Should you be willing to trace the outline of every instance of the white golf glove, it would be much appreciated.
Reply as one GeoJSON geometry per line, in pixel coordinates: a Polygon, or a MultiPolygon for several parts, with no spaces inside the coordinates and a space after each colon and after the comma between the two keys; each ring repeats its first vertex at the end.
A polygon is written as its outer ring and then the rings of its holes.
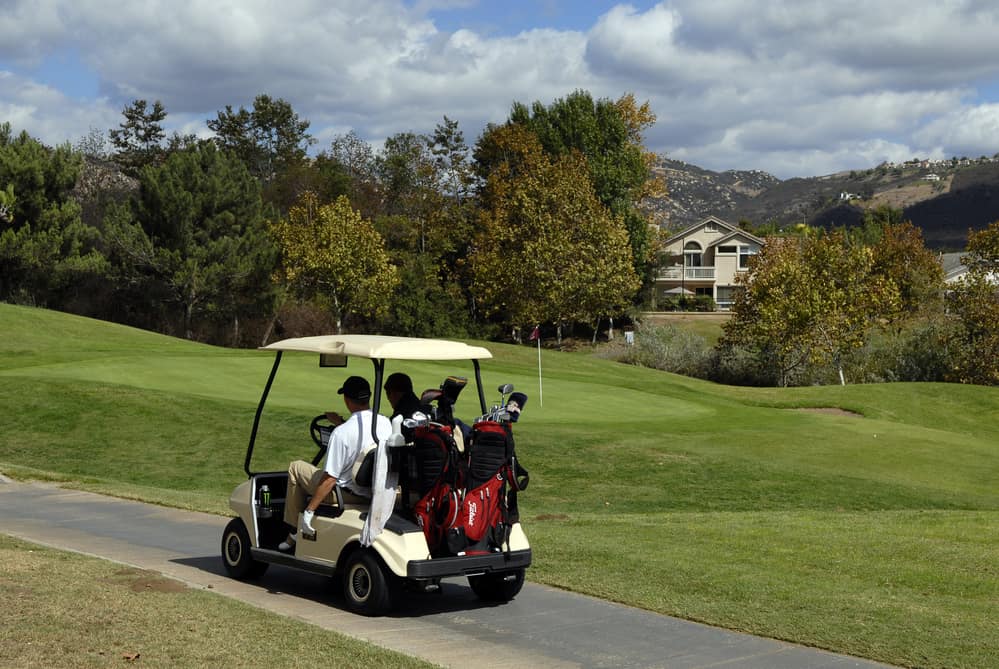
{"type": "Polygon", "coordinates": [[[316,532],[311,523],[314,516],[314,511],[308,510],[304,510],[302,516],[302,527],[304,531],[310,534],[314,534],[316,532]]]}

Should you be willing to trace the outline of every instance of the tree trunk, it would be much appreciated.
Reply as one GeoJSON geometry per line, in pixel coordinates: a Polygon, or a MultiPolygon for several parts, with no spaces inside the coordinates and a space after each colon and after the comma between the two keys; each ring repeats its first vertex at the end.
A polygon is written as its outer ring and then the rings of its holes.
{"type": "Polygon", "coordinates": [[[193,340],[192,320],[193,320],[193,301],[188,301],[184,307],[184,330],[186,339],[193,340]]]}
{"type": "Polygon", "coordinates": [[[600,318],[598,316],[594,327],[592,341],[592,345],[595,345],[597,340],[597,336],[599,329],[600,318]]]}
{"type": "Polygon", "coordinates": [[[270,338],[276,325],[276,321],[278,320],[280,311],[287,298],[287,291],[281,290],[277,301],[274,305],[272,313],[262,338],[260,346],[262,347],[267,345],[270,338]]]}

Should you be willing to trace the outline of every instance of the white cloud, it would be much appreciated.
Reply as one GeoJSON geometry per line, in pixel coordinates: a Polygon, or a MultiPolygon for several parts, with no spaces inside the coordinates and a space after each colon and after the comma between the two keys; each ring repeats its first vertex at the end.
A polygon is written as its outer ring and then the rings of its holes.
{"type": "Polygon", "coordinates": [[[999,151],[999,104],[992,103],[971,107],[961,107],[934,119],[919,130],[914,136],[922,145],[947,147],[946,155],[977,157],[984,154],[990,156],[999,151]]]}
{"type": "Polygon", "coordinates": [[[26,130],[32,135],[51,145],[67,142],[74,143],[87,134],[91,127],[103,130],[117,125],[121,111],[108,104],[107,100],[96,100],[83,107],[59,91],[5,71],[0,70],[0,122],[9,122],[16,133],[26,130]]]}
{"type": "Polygon", "coordinates": [[[352,129],[374,142],[399,131],[429,132],[445,115],[458,120],[471,144],[485,122],[505,120],[513,101],[551,101],[580,88],[611,99],[632,91],[640,101],[648,99],[660,122],[646,136],[650,148],[714,169],[762,168],[783,176],[815,174],[896,158],[898,153],[990,154],[996,150],[996,101],[976,98],[976,87],[999,80],[999,10],[985,0],[860,2],[712,0],[672,0],[641,11],[623,3],[593,18],[589,31],[537,29],[510,36],[494,36],[469,29],[441,32],[427,16],[430,10],[468,13],[466,25],[477,25],[469,0],[346,0],[332,4],[318,0],[243,0],[239,3],[155,0],[118,4],[112,12],[103,0],[7,0],[0,31],[0,95],[0,117],[50,143],[81,137],[90,127],[115,128],[122,107],[135,98],[163,100],[171,129],[205,134],[204,121],[226,105],[248,106],[260,92],[287,99],[311,125],[321,149],[334,135],[352,129]],[[34,73],[50,56],[77,52],[99,80],[100,99],[77,100],[41,83],[34,73]]]}

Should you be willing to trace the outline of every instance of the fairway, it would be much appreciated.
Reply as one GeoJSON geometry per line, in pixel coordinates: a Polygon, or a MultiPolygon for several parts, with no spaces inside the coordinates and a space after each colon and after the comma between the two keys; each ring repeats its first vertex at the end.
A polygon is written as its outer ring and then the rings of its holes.
{"type": "MultiPolygon", "coordinates": [[[[535,553],[532,580],[686,618],[892,663],[920,667],[994,667],[999,653],[999,538],[999,389],[941,384],[893,384],[791,389],[734,388],[598,359],[586,353],[543,352],[544,395],[538,393],[537,356],[534,348],[486,344],[496,357],[482,366],[487,390],[508,381],[531,397],[516,431],[519,455],[531,472],[531,486],[520,498],[522,519],[535,553]],[[853,414],[799,410],[819,407],[845,409],[853,414]]],[[[44,310],[0,305],[0,471],[10,476],[52,479],[96,491],[225,514],[230,490],[245,478],[242,464],[254,411],[274,357],[266,352],[215,348],[44,310]]],[[[261,424],[255,468],[283,469],[289,460],[312,455],[307,423],[316,414],[341,407],[335,391],[346,370],[320,369],[312,356],[288,354],[261,424]]],[[[461,363],[415,363],[406,366],[418,389],[436,387],[447,374],[471,374],[461,363]]],[[[468,389],[455,408],[458,416],[470,421],[477,409],[468,389]]],[[[346,372],[371,376],[371,362],[353,359],[346,372]]]]}

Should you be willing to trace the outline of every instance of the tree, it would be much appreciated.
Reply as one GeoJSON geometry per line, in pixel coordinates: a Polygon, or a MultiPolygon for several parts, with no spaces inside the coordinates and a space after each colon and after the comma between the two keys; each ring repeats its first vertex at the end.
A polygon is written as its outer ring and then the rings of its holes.
{"type": "Polygon", "coordinates": [[[140,192],[130,211],[118,208],[107,220],[107,235],[120,286],[128,302],[135,305],[148,296],[154,311],[160,299],[179,309],[182,332],[192,339],[200,319],[232,326],[232,341],[239,342],[240,318],[266,309],[272,296],[269,276],[275,262],[262,217],[260,187],[238,159],[206,142],[170,155],[162,166],[144,168],[140,174],[140,192]]]}
{"type": "MultiPolygon", "coordinates": [[[[383,213],[390,215],[407,215],[419,221],[425,221],[428,213],[433,207],[436,193],[435,170],[433,159],[428,147],[428,137],[409,132],[404,132],[390,136],[385,140],[384,147],[375,160],[375,169],[379,182],[383,213]]],[[[421,239],[421,245],[425,246],[425,234],[421,239]]]]}
{"type": "Polygon", "coordinates": [[[454,268],[463,264],[468,252],[468,246],[473,235],[474,202],[472,190],[476,180],[470,151],[456,122],[445,116],[443,122],[438,124],[428,140],[428,145],[433,158],[435,169],[434,177],[436,194],[439,202],[435,218],[435,245],[446,268],[454,268]]]}
{"type": "Polygon", "coordinates": [[[725,324],[721,350],[742,347],[754,351],[762,364],[771,368],[778,386],[789,386],[797,374],[808,365],[836,364],[841,383],[845,383],[841,361],[848,352],[861,346],[880,314],[897,300],[897,286],[873,273],[873,254],[867,246],[848,244],[841,231],[828,234],[798,238],[771,238],[751,263],[749,272],[741,279],[746,288],[737,296],[731,320],[725,324]]]}
{"type": "Polygon", "coordinates": [[[980,231],[970,231],[966,254],[961,260],[968,268],[967,276],[954,288],[950,301],[961,325],[959,332],[952,343],[955,353],[954,379],[960,382],[999,385],[999,220],[980,231]]]}
{"type": "Polygon", "coordinates": [[[586,161],[577,151],[552,159],[544,153],[536,136],[521,125],[493,129],[492,146],[508,158],[498,165],[485,184],[487,208],[479,214],[478,233],[469,258],[473,292],[486,314],[498,314],[507,324],[520,325],[547,322],[561,323],[577,320],[592,322],[598,316],[616,312],[628,303],[640,285],[631,264],[627,233],[620,218],[612,215],[598,200],[588,179],[586,161]]]}
{"type": "MultiPolygon", "coordinates": [[[[617,101],[606,99],[594,100],[587,91],[578,90],[546,107],[536,100],[530,107],[515,101],[508,123],[523,125],[536,134],[545,152],[554,157],[577,151],[585,157],[589,179],[598,200],[627,225],[635,271],[646,279],[651,267],[651,258],[655,250],[650,242],[648,217],[641,212],[640,203],[648,196],[665,194],[661,182],[652,180],[651,170],[655,157],[642,146],[642,132],[656,121],[648,104],[638,105],[632,95],[626,95],[617,101]]],[[[488,151],[477,152],[479,174],[484,177],[491,169],[488,151]]]]}
{"type": "Polygon", "coordinates": [[[280,98],[274,99],[264,93],[256,97],[250,111],[241,106],[237,112],[228,104],[223,111],[218,112],[216,119],[208,119],[207,126],[216,134],[216,141],[220,148],[230,150],[243,161],[251,173],[267,185],[288,169],[304,160],[307,148],[314,140],[307,132],[310,124],[308,120],[302,120],[287,101],[280,98]]]}
{"type": "Polygon", "coordinates": [[[91,126],[87,134],[79,139],[75,146],[75,150],[86,158],[103,161],[111,157],[108,148],[108,139],[103,131],[95,127],[91,126]]]}
{"type": "MultiPolygon", "coordinates": [[[[380,202],[375,175],[375,156],[372,147],[358,136],[353,130],[346,134],[334,137],[327,151],[320,153],[319,159],[326,161],[332,174],[338,173],[342,175],[345,191],[353,206],[359,210],[364,217],[372,218],[380,213],[380,202]]],[[[320,197],[320,201],[331,201],[336,198],[326,198],[320,197]]]]}
{"type": "Polygon", "coordinates": [[[0,299],[22,300],[37,304],[60,306],[89,282],[102,276],[107,264],[98,249],[99,232],[81,221],[80,206],[72,199],[71,193],[81,169],[81,157],[66,144],[53,148],[46,147],[23,131],[15,137],[8,122],[0,125],[0,262],[0,299]]]}
{"type": "Polygon", "coordinates": [[[111,143],[116,150],[115,159],[129,176],[137,176],[140,169],[145,166],[153,166],[162,162],[164,155],[162,143],[166,135],[161,124],[168,114],[159,100],[155,101],[150,109],[147,100],[137,99],[123,109],[122,113],[126,120],[116,129],[112,129],[109,134],[111,143]]]}
{"type": "Polygon", "coordinates": [[[470,151],[457,122],[444,116],[443,123],[438,123],[427,142],[435,164],[437,181],[440,191],[454,199],[457,204],[462,204],[469,196],[475,177],[470,158],[470,151]]]}
{"type": "Polygon", "coordinates": [[[389,263],[383,240],[368,221],[364,220],[351,206],[347,198],[342,196],[330,204],[320,204],[314,193],[305,193],[289,211],[288,216],[271,225],[270,230],[280,250],[281,262],[278,275],[296,295],[304,299],[325,298],[335,319],[338,332],[342,331],[344,317],[351,315],[378,317],[385,315],[392,293],[399,281],[397,269],[389,263]]]}
{"type": "Polygon", "coordinates": [[[972,272],[985,275],[999,273],[999,221],[995,221],[982,231],[969,230],[966,255],[962,257],[963,264],[972,272]]]}
{"type": "Polygon", "coordinates": [[[769,238],[767,243],[751,261],[750,270],[744,278],[745,289],[738,294],[732,309],[732,318],[723,325],[724,335],[718,345],[723,353],[737,347],[747,348],[755,354],[763,369],[772,371],[777,385],[784,387],[789,385],[795,373],[807,364],[811,351],[810,324],[813,317],[809,310],[807,270],[801,260],[801,243],[798,238],[769,238]]]}
{"type": "Polygon", "coordinates": [[[880,238],[872,247],[872,274],[893,283],[899,299],[893,303],[895,308],[884,314],[890,324],[897,328],[906,320],[920,313],[936,310],[943,292],[944,278],[942,266],[935,254],[925,247],[921,231],[908,221],[896,223],[887,223],[880,228],[880,238]]]}
{"type": "Polygon", "coordinates": [[[423,337],[463,337],[468,335],[464,308],[464,298],[460,288],[456,283],[442,282],[438,274],[438,265],[428,254],[401,253],[397,262],[400,282],[391,302],[385,327],[395,335],[423,337]]]}

